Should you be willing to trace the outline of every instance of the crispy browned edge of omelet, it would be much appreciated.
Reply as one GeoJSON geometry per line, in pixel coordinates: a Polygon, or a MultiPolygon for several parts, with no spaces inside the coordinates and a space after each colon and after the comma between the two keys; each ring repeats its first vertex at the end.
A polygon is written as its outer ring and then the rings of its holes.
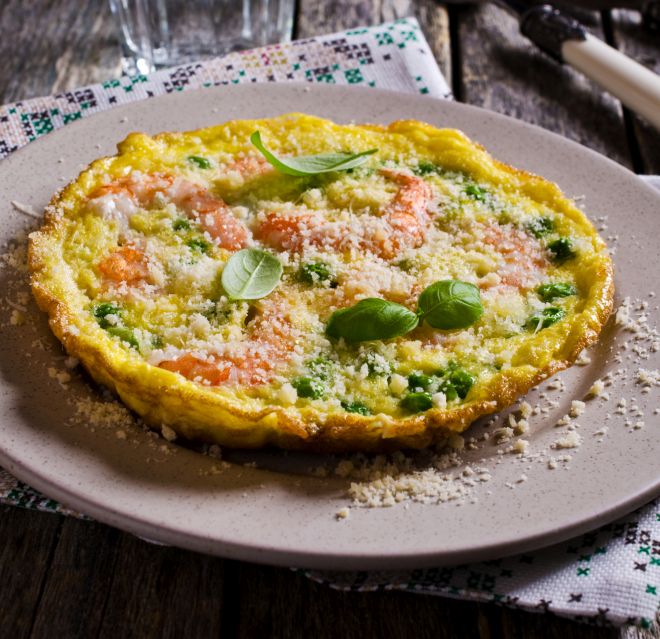
{"type": "MultiPolygon", "coordinates": [[[[40,308],[48,314],[50,327],[69,353],[78,358],[96,381],[110,388],[149,425],[157,429],[166,424],[185,438],[239,448],[257,448],[271,445],[287,449],[301,449],[320,452],[389,451],[404,448],[423,448],[442,441],[450,434],[462,432],[477,418],[509,406],[536,384],[573,364],[581,351],[596,341],[612,310],[614,290],[612,263],[603,243],[584,214],[565,198],[557,185],[533,174],[513,168],[492,158],[484,148],[453,129],[438,129],[422,122],[401,120],[387,126],[365,125],[371,131],[389,133],[412,127],[432,138],[450,134],[481,160],[489,162],[502,176],[514,177],[527,193],[542,190],[566,211],[597,241],[600,252],[585,309],[574,317],[582,321],[571,323],[555,349],[558,357],[540,369],[530,365],[508,369],[495,375],[486,389],[486,396],[446,409],[433,408],[424,413],[398,419],[383,415],[364,416],[350,413],[321,414],[310,407],[300,409],[276,407],[256,409],[209,388],[198,385],[175,373],[147,364],[125,350],[103,332],[91,319],[87,321],[90,332],[69,330],[77,315],[67,304],[66,296],[58,295],[58,275],[49,271],[50,242],[57,239],[62,223],[62,206],[81,176],[55,195],[47,207],[43,227],[29,237],[29,266],[33,293],[40,308]]],[[[107,158],[91,163],[87,170],[101,165],[107,158]]],[[[165,133],[154,137],[165,137],[172,134],[165,133]]]]}

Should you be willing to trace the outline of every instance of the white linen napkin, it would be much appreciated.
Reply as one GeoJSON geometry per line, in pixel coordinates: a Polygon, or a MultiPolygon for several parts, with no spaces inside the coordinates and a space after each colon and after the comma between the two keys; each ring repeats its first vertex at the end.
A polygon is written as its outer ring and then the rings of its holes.
{"type": "MultiPolygon", "coordinates": [[[[397,589],[481,601],[489,601],[529,610],[546,611],[597,624],[633,624],[650,629],[660,608],[660,503],[659,499],[615,523],[552,548],[504,559],[464,566],[405,571],[340,573],[304,571],[311,578],[339,589],[352,590],[397,589]]],[[[168,93],[226,84],[301,81],[375,87],[450,99],[452,94],[436,63],[416,19],[410,18],[377,26],[358,29],[232,54],[224,57],[160,71],[149,76],[125,77],[47,97],[9,104],[0,108],[0,158],[33,140],[71,122],[114,106],[168,93]]],[[[0,502],[53,512],[76,514],[35,491],[0,469],[0,502]]],[[[659,190],[660,177],[648,177],[659,190]]]]}

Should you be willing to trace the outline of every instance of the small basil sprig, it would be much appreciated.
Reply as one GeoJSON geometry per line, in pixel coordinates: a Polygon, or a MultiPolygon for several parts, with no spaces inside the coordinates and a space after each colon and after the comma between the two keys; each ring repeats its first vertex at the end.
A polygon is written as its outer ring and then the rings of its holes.
{"type": "Polygon", "coordinates": [[[373,149],[358,153],[330,153],[296,157],[280,158],[264,147],[259,131],[255,131],[250,138],[252,143],[264,156],[269,163],[282,173],[293,176],[309,176],[328,172],[348,170],[359,166],[366,162],[369,156],[376,153],[378,149],[373,149]]]}
{"type": "Polygon", "coordinates": [[[483,313],[479,289],[472,284],[456,280],[443,280],[435,283],[425,289],[421,294],[418,301],[420,317],[420,321],[425,320],[431,327],[445,330],[469,327],[479,319],[483,313]]]}
{"type": "Polygon", "coordinates": [[[231,256],[225,265],[221,277],[222,286],[230,299],[239,300],[249,300],[263,298],[275,289],[279,282],[283,271],[282,265],[278,259],[270,253],[257,249],[250,248],[241,250],[231,256]]]}
{"type": "Polygon", "coordinates": [[[326,335],[335,338],[343,338],[349,342],[357,342],[392,338],[406,333],[414,329],[417,325],[419,320],[416,314],[400,304],[377,298],[367,298],[352,306],[334,312],[329,321],[326,328],[326,335]]]}
{"type": "Polygon", "coordinates": [[[370,298],[362,300],[353,306],[335,311],[330,318],[326,328],[326,333],[329,337],[342,338],[349,342],[356,342],[386,339],[403,335],[411,331],[424,320],[434,328],[447,329],[465,328],[476,322],[483,313],[479,290],[475,285],[455,280],[444,280],[435,283],[424,290],[418,300],[419,309],[416,314],[404,306],[378,298],[370,298]]]}

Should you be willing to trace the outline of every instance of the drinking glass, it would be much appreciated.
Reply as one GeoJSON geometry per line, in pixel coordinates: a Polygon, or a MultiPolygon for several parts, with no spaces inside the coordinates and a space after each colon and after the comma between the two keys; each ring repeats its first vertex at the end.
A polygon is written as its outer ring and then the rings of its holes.
{"type": "Polygon", "coordinates": [[[120,26],[124,71],[129,74],[147,73],[161,67],[177,65],[234,51],[291,39],[295,0],[109,0],[111,9],[120,26]]]}

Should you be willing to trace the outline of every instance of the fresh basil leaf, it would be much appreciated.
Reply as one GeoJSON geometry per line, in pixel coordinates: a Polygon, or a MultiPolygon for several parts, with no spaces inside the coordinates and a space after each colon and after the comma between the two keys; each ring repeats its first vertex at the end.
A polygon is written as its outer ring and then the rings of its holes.
{"type": "Polygon", "coordinates": [[[273,291],[280,281],[283,269],[281,262],[273,255],[262,250],[250,248],[241,250],[233,254],[226,263],[221,275],[221,283],[229,298],[236,300],[247,300],[263,298],[273,291]]]}
{"type": "Polygon", "coordinates": [[[211,163],[207,158],[199,156],[187,156],[189,161],[197,166],[202,169],[207,169],[211,168],[211,163]]]}
{"type": "Polygon", "coordinates": [[[349,342],[356,342],[386,339],[406,334],[418,325],[418,316],[403,305],[376,298],[369,298],[360,301],[353,306],[335,311],[331,317],[326,328],[326,335],[335,338],[343,338],[349,342]]]}
{"type": "Polygon", "coordinates": [[[259,131],[255,131],[250,138],[252,143],[264,156],[269,163],[282,173],[293,176],[304,176],[315,175],[328,172],[352,169],[365,163],[370,155],[376,153],[378,149],[373,149],[358,153],[330,153],[288,158],[280,158],[264,147],[259,131]]]}
{"type": "Polygon", "coordinates": [[[446,330],[470,327],[479,319],[483,312],[479,289],[472,284],[456,280],[443,280],[435,283],[425,289],[421,294],[418,301],[420,318],[426,321],[432,327],[446,330]]]}

